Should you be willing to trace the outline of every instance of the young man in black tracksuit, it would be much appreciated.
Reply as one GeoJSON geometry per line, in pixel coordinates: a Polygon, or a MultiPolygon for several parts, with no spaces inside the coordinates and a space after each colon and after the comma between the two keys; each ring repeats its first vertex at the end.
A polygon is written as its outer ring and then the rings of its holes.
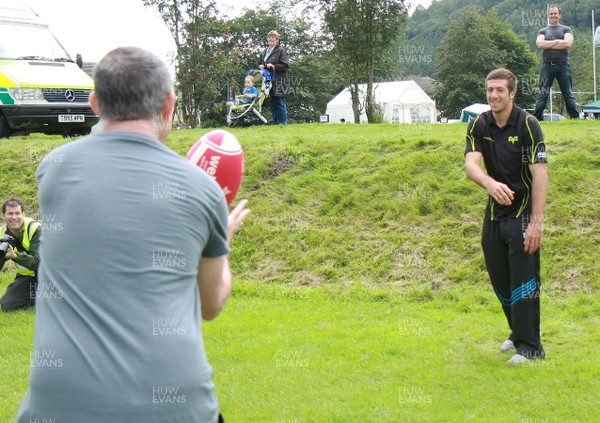
{"type": "Polygon", "coordinates": [[[468,125],[466,148],[466,173],[469,178],[487,190],[489,195],[483,228],[482,244],[487,268],[494,290],[501,303],[511,331],[510,338],[501,345],[502,352],[515,351],[506,364],[516,365],[525,363],[529,360],[544,358],[545,354],[540,339],[540,253],[548,179],[546,164],[547,158],[541,129],[536,119],[513,104],[517,88],[517,77],[507,69],[495,69],[486,77],[486,94],[491,110],[482,114],[468,125]],[[487,174],[480,165],[483,158],[487,174]]]}

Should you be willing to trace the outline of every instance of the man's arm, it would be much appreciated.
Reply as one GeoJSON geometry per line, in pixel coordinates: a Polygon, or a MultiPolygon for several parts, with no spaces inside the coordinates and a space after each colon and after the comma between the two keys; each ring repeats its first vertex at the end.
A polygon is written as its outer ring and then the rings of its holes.
{"type": "MultiPolygon", "coordinates": [[[[197,281],[200,293],[202,316],[203,320],[211,320],[217,317],[232,292],[233,281],[229,263],[229,254],[212,258],[204,257],[199,261],[197,281]]],[[[243,224],[243,220],[251,211],[245,208],[247,204],[247,200],[242,200],[234,209],[230,214],[228,219],[227,238],[228,244],[231,245],[235,233],[243,224]]]]}
{"type": "Polygon", "coordinates": [[[525,234],[524,248],[525,252],[534,253],[540,248],[543,234],[544,212],[545,208],[548,182],[548,176],[546,163],[535,163],[528,166],[533,177],[532,190],[532,215],[525,234]]]}
{"type": "Polygon", "coordinates": [[[198,285],[200,294],[202,317],[205,320],[211,320],[217,317],[231,293],[232,289],[232,277],[229,265],[228,255],[215,258],[201,258],[198,269],[198,285]]]}
{"type": "Polygon", "coordinates": [[[240,96],[238,97],[249,98],[253,98],[257,97],[258,93],[257,89],[255,87],[254,90],[247,92],[240,96]]]}
{"type": "Polygon", "coordinates": [[[41,231],[41,227],[38,228],[30,239],[30,243],[28,251],[21,251],[17,254],[13,253],[15,252],[7,253],[6,257],[12,259],[16,263],[32,271],[37,272],[39,265],[40,260],[39,255],[39,248],[41,231]]]}
{"type": "Polygon", "coordinates": [[[483,157],[483,153],[476,151],[471,151],[466,154],[465,163],[465,169],[467,177],[482,187],[488,190],[489,194],[498,204],[505,205],[510,205],[514,197],[514,192],[506,185],[495,180],[486,173],[481,166],[481,161],[483,157]]]}
{"type": "Polygon", "coordinates": [[[538,35],[536,42],[536,46],[540,49],[546,50],[548,49],[561,50],[565,50],[571,48],[574,41],[573,33],[567,33],[564,35],[564,39],[550,40],[545,40],[545,36],[542,34],[538,35]]]}

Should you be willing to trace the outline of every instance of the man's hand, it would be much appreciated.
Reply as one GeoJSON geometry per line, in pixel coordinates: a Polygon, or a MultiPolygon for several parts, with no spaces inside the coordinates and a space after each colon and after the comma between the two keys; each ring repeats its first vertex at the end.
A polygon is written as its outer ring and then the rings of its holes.
{"type": "Polygon", "coordinates": [[[529,224],[526,231],[524,243],[524,251],[531,254],[535,253],[541,246],[542,237],[543,233],[543,223],[534,221],[529,224]]]}
{"type": "Polygon", "coordinates": [[[17,257],[16,253],[14,252],[12,248],[10,248],[6,253],[5,257],[6,259],[15,260],[17,257]]]}
{"type": "Polygon", "coordinates": [[[236,231],[240,229],[243,225],[243,219],[251,212],[246,207],[248,200],[244,199],[232,210],[229,216],[228,221],[227,239],[229,244],[231,244],[234,235],[236,231]]]}
{"type": "Polygon", "coordinates": [[[489,193],[495,201],[499,204],[507,206],[512,204],[512,200],[514,199],[514,192],[506,185],[490,178],[487,184],[487,188],[489,193]]]}
{"type": "Polygon", "coordinates": [[[466,154],[465,161],[465,168],[467,177],[475,182],[482,187],[488,190],[489,194],[498,204],[505,205],[511,205],[514,198],[514,192],[506,185],[497,181],[485,173],[485,172],[481,167],[481,163],[483,156],[481,152],[475,151],[471,151],[466,154]]]}

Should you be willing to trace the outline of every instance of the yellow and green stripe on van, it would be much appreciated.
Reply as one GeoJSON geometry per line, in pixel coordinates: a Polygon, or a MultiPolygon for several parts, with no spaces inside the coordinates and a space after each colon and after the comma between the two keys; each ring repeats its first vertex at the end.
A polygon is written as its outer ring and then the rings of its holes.
{"type": "Polygon", "coordinates": [[[9,93],[7,88],[0,88],[0,104],[5,105],[10,105],[14,104],[14,100],[10,93],[9,93]]]}

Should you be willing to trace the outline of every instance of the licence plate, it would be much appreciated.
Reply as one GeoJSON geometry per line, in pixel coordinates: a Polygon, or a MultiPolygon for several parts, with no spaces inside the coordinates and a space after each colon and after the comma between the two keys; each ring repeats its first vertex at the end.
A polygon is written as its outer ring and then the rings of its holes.
{"type": "Polygon", "coordinates": [[[63,123],[81,122],[85,122],[85,115],[58,115],[58,122],[63,123]]]}

